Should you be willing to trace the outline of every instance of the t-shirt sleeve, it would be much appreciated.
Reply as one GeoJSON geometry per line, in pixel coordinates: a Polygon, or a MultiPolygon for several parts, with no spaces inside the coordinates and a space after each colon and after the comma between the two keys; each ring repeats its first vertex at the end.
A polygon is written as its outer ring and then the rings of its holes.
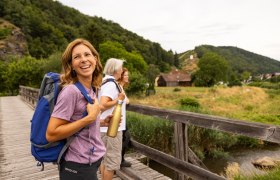
{"type": "Polygon", "coordinates": [[[116,84],[113,82],[109,82],[105,84],[101,87],[100,95],[101,96],[99,97],[104,96],[111,98],[113,100],[117,97],[119,93],[117,89],[116,84]]]}
{"type": "Polygon", "coordinates": [[[75,106],[77,103],[77,98],[78,94],[74,86],[70,85],[65,87],[64,87],[59,94],[57,100],[57,102],[54,108],[53,112],[51,116],[57,118],[59,118],[65,120],[70,121],[72,116],[73,116],[75,108],[75,106]]]}

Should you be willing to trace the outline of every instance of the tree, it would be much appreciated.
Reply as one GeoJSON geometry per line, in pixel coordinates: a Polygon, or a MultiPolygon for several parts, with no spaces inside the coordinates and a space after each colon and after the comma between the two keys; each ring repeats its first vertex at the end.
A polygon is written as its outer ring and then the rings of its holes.
{"type": "Polygon", "coordinates": [[[147,71],[146,76],[148,80],[149,84],[154,84],[155,78],[160,74],[160,70],[159,69],[156,65],[152,64],[150,64],[147,71]]]}
{"type": "Polygon", "coordinates": [[[1,84],[0,88],[0,92],[4,92],[5,91],[7,87],[5,85],[4,71],[5,71],[7,64],[6,66],[7,63],[1,60],[0,61],[0,80],[1,84]]]}
{"type": "Polygon", "coordinates": [[[180,64],[180,62],[177,52],[175,52],[174,57],[174,66],[178,68],[179,68],[180,64]]]}
{"type": "Polygon", "coordinates": [[[251,75],[251,73],[247,71],[244,71],[241,76],[243,81],[246,82],[247,82],[251,75]]]}
{"type": "Polygon", "coordinates": [[[28,56],[23,58],[16,61],[11,62],[7,67],[6,70],[3,75],[6,81],[5,82],[6,85],[8,90],[14,94],[18,91],[19,87],[19,85],[22,85],[34,87],[38,88],[42,80],[43,74],[43,66],[45,62],[44,60],[38,60],[28,56]]]}
{"type": "Polygon", "coordinates": [[[102,59],[101,59],[103,64],[105,64],[105,61],[110,58],[112,58],[112,57],[126,60],[126,62],[125,66],[131,71],[137,70],[139,72],[143,74],[145,74],[148,67],[148,65],[140,54],[136,52],[130,52],[126,51],[122,44],[121,44],[117,42],[107,41],[101,44],[100,45],[100,52],[99,50],[102,59]]]}
{"type": "Polygon", "coordinates": [[[82,28],[85,39],[86,39],[91,42],[96,49],[98,52],[99,50],[99,44],[100,44],[104,41],[105,37],[105,36],[102,29],[98,25],[93,22],[91,22],[91,23],[82,28]]]}
{"type": "Polygon", "coordinates": [[[210,52],[206,52],[199,61],[198,64],[199,69],[196,73],[195,76],[195,85],[198,86],[205,86],[209,87],[214,85],[220,81],[227,81],[228,77],[227,76],[229,68],[229,65],[228,65],[226,60],[217,54],[210,52]]]}
{"type": "Polygon", "coordinates": [[[143,93],[145,89],[146,80],[145,79],[142,74],[141,74],[137,71],[131,71],[129,70],[130,75],[129,80],[130,78],[129,82],[130,81],[128,88],[126,89],[126,93],[129,95],[139,95],[143,93]]]}

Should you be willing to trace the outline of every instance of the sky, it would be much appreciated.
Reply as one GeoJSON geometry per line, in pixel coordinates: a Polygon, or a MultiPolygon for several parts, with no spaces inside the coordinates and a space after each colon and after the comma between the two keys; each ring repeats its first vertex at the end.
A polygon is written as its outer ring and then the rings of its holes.
{"type": "Polygon", "coordinates": [[[275,59],[280,61],[280,0],[58,0],[64,5],[75,8],[84,14],[101,17],[107,20],[111,20],[126,29],[137,34],[150,41],[159,43],[165,50],[171,50],[174,52],[181,53],[188,50],[192,50],[197,46],[205,44],[216,46],[234,46],[252,52],[275,59]]]}

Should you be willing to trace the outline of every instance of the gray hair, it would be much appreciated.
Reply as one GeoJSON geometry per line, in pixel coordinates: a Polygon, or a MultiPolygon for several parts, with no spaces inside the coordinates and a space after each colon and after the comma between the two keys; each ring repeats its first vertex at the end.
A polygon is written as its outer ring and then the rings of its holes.
{"type": "Polygon", "coordinates": [[[120,69],[123,65],[123,63],[125,60],[118,59],[114,58],[111,58],[107,60],[105,65],[103,73],[106,75],[114,75],[115,72],[120,69]]]}

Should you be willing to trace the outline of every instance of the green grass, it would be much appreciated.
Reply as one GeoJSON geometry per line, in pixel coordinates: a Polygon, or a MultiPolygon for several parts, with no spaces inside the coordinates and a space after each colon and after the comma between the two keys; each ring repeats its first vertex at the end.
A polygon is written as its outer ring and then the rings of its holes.
{"type": "Polygon", "coordinates": [[[240,175],[235,177],[234,180],[279,180],[280,178],[280,167],[277,168],[268,172],[267,174],[263,175],[255,175],[251,177],[247,177],[243,176],[240,175]]]}

